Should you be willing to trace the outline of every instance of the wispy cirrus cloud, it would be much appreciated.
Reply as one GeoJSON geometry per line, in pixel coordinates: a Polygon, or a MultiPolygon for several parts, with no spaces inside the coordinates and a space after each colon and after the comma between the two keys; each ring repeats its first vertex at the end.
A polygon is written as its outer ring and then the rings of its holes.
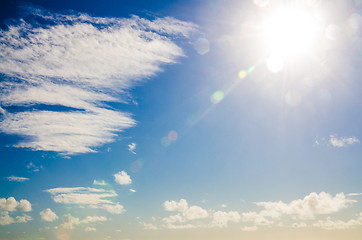
{"type": "Polygon", "coordinates": [[[6,177],[6,178],[8,181],[21,182],[29,181],[30,180],[29,178],[21,177],[13,176],[9,176],[11,177],[6,177]]]}
{"type": "Polygon", "coordinates": [[[87,206],[93,208],[103,209],[113,214],[120,214],[125,211],[124,206],[120,204],[113,201],[114,198],[119,195],[115,191],[111,190],[100,189],[94,188],[76,187],[74,188],[56,188],[45,190],[43,191],[50,193],[52,198],[54,202],[64,204],[70,204],[74,205],[87,206]]]}
{"type": "Polygon", "coordinates": [[[158,18],[152,21],[134,16],[128,19],[91,17],[85,14],[70,15],[56,14],[37,9],[31,9],[25,19],[16,24],[9,25],[7,30],[0,30],[0,71],[4,76],[0,86],[1,95],[0,100],[1,111],[0,131],[10,134],[22,135],[28,138],[15,146],[29,148],[36,150],[53,151],[68,154],[82,153],[95,151],[95,147],[114,141],[118,133],[130,127],[135,126],[136,122],[129,114],[109,107],[106,102],[127,102],[124,92],[162,70],[162,65],[175,63],[178,57],[185,56],[182,50],[173,40],[177,38],[187,38],[190,33],[196,29],[196,25],[171,18],[158,18]],[[10,111],[5,109],[19,105],[24,110],[10,111]]]}

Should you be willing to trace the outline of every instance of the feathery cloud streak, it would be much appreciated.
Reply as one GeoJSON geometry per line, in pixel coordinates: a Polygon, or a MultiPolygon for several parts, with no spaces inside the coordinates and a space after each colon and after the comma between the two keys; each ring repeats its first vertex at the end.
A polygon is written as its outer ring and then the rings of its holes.
{"type": "Polygon", "coordinates": [[[1,109],[0,124],[0,131],[24,136],[28,138],[15,146],[38,150],[53,151],[68,154],[91,152],[97,147],[114,140],[117,133],[135,125],[135,121],[129,114],[110,108],[105,102],[126,102],[122,94],[130,88],[161,71],[161,65],[175,63],[178,57],[184,56],[182,49],[172,40],[176,38],[186,38],[197,28],[193,24],[166,17],[151,21],[134,16],[128,19],[92,17],[86,14],[70,15],[55,14],[33,9],[34,14],[30,14],[23,20],[0,31],[0,71],[3,75],[3,80],[0,84],[0,105],[1,109]],[[9,107],[21,106],[24,111],[11,111],[9,107]],[[37,106],[46,106],[45,110],[36,109],[37,106]],[[33,105],[33,110],[26,108],[33,105]]]}

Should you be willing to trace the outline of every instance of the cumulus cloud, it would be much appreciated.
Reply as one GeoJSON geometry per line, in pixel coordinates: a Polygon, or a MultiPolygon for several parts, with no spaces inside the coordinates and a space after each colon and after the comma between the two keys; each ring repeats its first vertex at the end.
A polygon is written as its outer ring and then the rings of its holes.
{"type": "Polygon", "coordinates": [[[130,177],[125,171],[120,171],[122,172],[119,172],[115,174],[114,173],[115,181],[115,182],[121,185],[128,185],[132,183],[132,181],[130,177]]]}
{"type": "Polygon", "coordinates": [[[21,177],[13,176],[9,176],[11,177],[6,177],[6,179],[8,179],[9,181],[22,182],[31,180],[29,178],[21,177]]]}
{"type": "Polygon", "coordinates": [[[95,185],[106,186],[107,184],[104,180],[100,181],[94,180],[93,183],[95,185]]]}
{"type": "Polygon", "coordinates": [[[128,145],[128,148],[131,153],[136,154],[135,151],[136,147],[136,143],[132,143],[128,145]]]}
{"type": "Polygon", "coordinates": [[[258,202],[255,204],[265,209],[256,215],[264,217],[268,217],[277,218],[283,215],[294,215],[301,219],[313,219],[315,215],[335,213],[343,209],[348,207],[349,203],[350,204],[356,201],[347,199],[344,193],[339,193],[334,197],[327,193],[323,192],[319,193],[319,194],[313,192],[301,199],[294,200],[289,203],[285,203],[281,201],[277,202],[258,202]]]}
{"type": "Polygon", "coordinates": [[[25,223],[32,220],[32,217],[29,216],[25,214],[22,216],[17,216],[15,219],[9,215],[8,211],[4,211],[0,213],[0,225],[8,225],[14,223],[25,223]]]}
{"type": "Polygon", "coordinates": [[[113,202],[110,198],[118,196],[113,190],[98,189],[96,188],[74,187],[76,188],[56,188],[45,190],[43,191],[50,193],[53,200],[55,202],[63,204],[68,204],[79,205],[84,206],[85,205],[91,208],[95,208],[104,209],[109,212],[113,214],[120,214],[125,211],[123,206],[121,204],[113,202]]]}
{"type": "Polygon", "coordinates": [[[27,140],[23,141],[14,146],[70,154],[93,152],[96,147],[113,141],[118,133],[137,124],[130,114],[109,107],[106,102],[127,102],[126,91],[162,70],[162,65],[176,63],[176,58],[184,56],[182,49],[173,40],[185,38],[197,28],[193,24],[166,17],[151,21],[134,16],[128,19],[91,17],[85,14],[69,15],[55,14],[37,9],[31,9],[25,19],[11,25],[5,30],[0,30],[0,73],[4,76],[0,85],[0,110],[2,117],[0,124],[0,132],[25,136],[27,140]],[[7,112],[6,107],[21,106],[22,111],[7,112]],[[37,105],[45,106],[44,110],[38,110],[37,105]]]}
{"type": "Polygon", "coordinates": [[[21,211],[28,212],[32,210],[31,203],[27,200],[25,200],[23,199],[18,202],[14,197],[9,197],[8,199],[4,198],[0,198],[0,210],[11,211],[9,212],[16,211],[21,211]]]}
{"type": "Polygon", "coordinates": [[[227,212],[219,211],[218,211],[213,214],[213,220],[211,224],[211,226],[220,227],[218,228],[223,228],[227,227],[229,222],[235,222],[235,223],[239,222],[241,218],[238,212],[232,211],[227,212]]]}
{"type": "Polygon", "coordinates": [[[349,145],[351,145],[355,143],[359,143],[360,141],[359,139],[353,136],[351,137],[339,137],[339,139],[337,135],[330,135],[329,143],[334,147],[345,147],[349,145]]]}
{"type": "Polygon", "coordinates": [[[167,228],[174,229],[194,228],[200,226],[200,224],[197,225],[185,222],[195,220],[208,218],[209,214],[206,210],[198,206],[188,206],[188,204],[186,200],[181,198],[179,202],[173,201],[165,201],[163,205],[166,211],[179,212],[178,214],[169,216],[162,219],[163,222],[166,223],[167,228]],[[186,223],[186,224],[179,224],[181,223],[186,223]]]}
{"type": "Polygon", "coordinates": [[[58,216],[49,208],[46,209],[40,212],[41,220],[44,221],[48,222],[52,222],[58,219],[58,216]]]}
{"type": "Polygon", "coordinates": [[[313,226],[322,228],[328,230],[341,230],[355,228],[361,226],[362,226],[362,213],[360,213],[359,217],[355,219],[352,219],[347,221],[337,220],[333,220],[329,217],[325,220],[320,220],[314,224],[313,225],[313,226]]]}
{"type": "Polygon", "coordinates": [[[71,214],[67,214],[63,216],[63,221],[61,225],[60,226],[61,228],[66,229],[70,229],[70,230],[74,229],[74,227],[79,225],[80,221],[79,222],[79,218],[73,217],[71,214]]]}

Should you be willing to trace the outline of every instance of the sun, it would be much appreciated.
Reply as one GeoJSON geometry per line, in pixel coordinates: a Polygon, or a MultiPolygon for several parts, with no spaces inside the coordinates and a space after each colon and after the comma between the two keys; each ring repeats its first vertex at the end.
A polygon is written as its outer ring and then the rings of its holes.
{"type": "Polygon", "coordinates": [[[275,9],[266,17],[263,25],[262,26],[262,35],[263,41],[267,49],[269,55],[278,56],[283,58],[306,53],[310,51],[315,43],[318,23],[313,14],[300,7],[292,6],[288,7],[284,7],[275,9]]]}

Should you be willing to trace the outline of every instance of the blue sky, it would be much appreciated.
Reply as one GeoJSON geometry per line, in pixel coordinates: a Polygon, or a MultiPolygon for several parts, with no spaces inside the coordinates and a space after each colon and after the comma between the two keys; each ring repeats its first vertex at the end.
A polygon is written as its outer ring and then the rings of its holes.
{"type": "Polygon", "coordinates": [[[55,2],[41,1],[7,2],[1,11],[0,54],[0,148],[1,154],[0,185],[0,239],[218,239],[222,238],[271,239],[359,239],[362,234],[361,121],[361,3],[357,1],[214,1],[63,1],[55,2]]]}

